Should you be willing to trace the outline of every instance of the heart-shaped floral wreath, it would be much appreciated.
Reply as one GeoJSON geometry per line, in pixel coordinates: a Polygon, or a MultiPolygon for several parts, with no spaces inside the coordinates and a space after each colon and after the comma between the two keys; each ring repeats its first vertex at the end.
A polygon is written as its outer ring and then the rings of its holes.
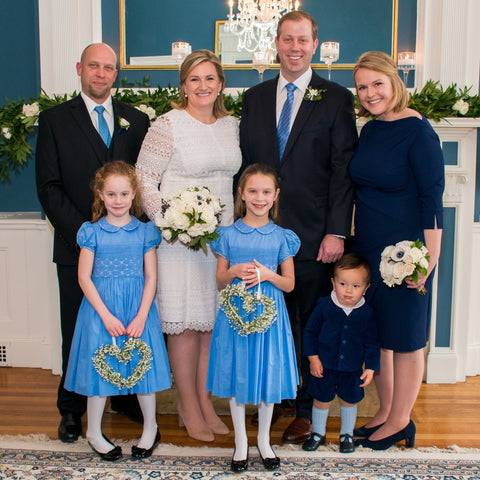
{"type": "Polygon", "coordinates": [[[275,321],[277,317],[277,312],[274,300],[267,296],[262,294],[258,297],[246,289],[244,284],[240,282],[234,285],[230,284],[220,291],[220,302],[222,310],[224,311],[232,327],[238,331],[239,335],[243,336],[247,336],[253,333],[262,333],[268,330],[275,321]],[[232,297],[239,297],[242,301],[242,305],[245,312],[249,315],[254,312],[257,305],[263,305],[264,309],[263,313],[251,321],[245,321],[240,314],[239,310],[232,302],[232,297]]]}
{"type": "Polygon", "coordinates": [[[130,389],[143,379],[145,375],[151,368],[152,352],[149,346],[143,341],[138,338],[129,338],[124,344],[122,349],[113,344],[103,345],[99,347],[92,358],[95,369],[102,378],[121,389],[125,388],[130,389]],[[133,373],[126,379],[118,372],[114,371],[112,367],[107,364],[105,360],[107,356],[112,356],[122,363],[127,363],[131,361],[132,353],[135,348],[140,354],[140,359],[133,373]]]}

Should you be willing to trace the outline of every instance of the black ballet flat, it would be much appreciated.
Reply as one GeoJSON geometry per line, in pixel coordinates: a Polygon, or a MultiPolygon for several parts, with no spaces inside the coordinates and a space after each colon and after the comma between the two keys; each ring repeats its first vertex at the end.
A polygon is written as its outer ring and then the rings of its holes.
{"type": "Polygon", "coordinates": [[[415,438],[416,428],[414,423],[411,419],[409,424],[403,429],[389,436],[379,440],[371,440],[368,438],[362,439],[358,439],[355,441],[355,445],[370,448],[374,450],[385,450],[389,448],[400,441],[405,440],[406,447],[413,448],[415,444],[415,438]]]}
{"type": "Polygon", "coordinates": [[[263,458],[263,457],[260,451],[257,446],[258,451],[261,459],[266,470],[272,471],[278,469],[280,466],[280,459],[277,455],[273,458],[263,458]]]}
{"type": "Polygon", "coordinates": [[[122,450],[120,446],[113,446],[112,442],[104,436],[103,437],[108,443],[112,444],[113,448],[109,451],[105,453],[100,452],[96,450],[90,442],[88,442],[88,443],[94,452],[99,455],[102,460],[111,462],[120,459],[122,456],[122,450]]]}
{"type": "Polygon", "coordinates": [[[368,437],[371,435],[381,427],[385,423],[383,423],[373,427],[362,426],[358,428],[354,429],[353,433],[355,437],[368,437]]]}
{"type": "Polygon", "coordinates": [[[157,426],[156,436],[152,445],[149,449],[141,448],[134,445],[131,449],[131,453],[132,457],[137,458],[146,458],[150,457],[155,449],[158,445],[160,441],[160,434],[157,426]]]}
{"type": "MultiPolygon", "coordinates": [[[[234,460],[234,456],[233,455],[230,467],[232,472],[237,473],[242,472],[247,470],[248,466],[248,451],[247,453],[247,458],[243,460],[234,460]]],[[[235,451],[234,454],[235,456],[235,451]]]]}

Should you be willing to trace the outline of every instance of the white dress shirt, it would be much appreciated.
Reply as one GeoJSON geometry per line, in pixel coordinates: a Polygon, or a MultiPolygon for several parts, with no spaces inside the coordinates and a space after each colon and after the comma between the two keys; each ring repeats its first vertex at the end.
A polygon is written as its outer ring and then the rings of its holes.
{"type": "Polygon", "coordinates": [[[308,70],[293,82],[290,82],[283,77],[281,72],[279,78],[277,85],[276,106],[276,124],[278,125],[283,106],[287,98],[287,92],[286,85],[289,83],[294,83],[297,88],[294,91],[294,98],[292,106],[292,110],[290,120],[290,131],[294,122],[304,96],[312,77],[312,70],[310,66],[308,70]]]}
{"type": "Polygon", "coordinates": [[[106,101],[102,104],[98,104],[85,94],[81,91],[81,96],[84,101],[91,119],[94,126],[98,133],[99,128],[98,125],[98,115],[94,108],[100,105],[102,105],[105,109],[103,113],[104,118],[108,126],[111,137],[113,138],[114,122],[113,105],[111,96],[108,97],[106,101]]]}

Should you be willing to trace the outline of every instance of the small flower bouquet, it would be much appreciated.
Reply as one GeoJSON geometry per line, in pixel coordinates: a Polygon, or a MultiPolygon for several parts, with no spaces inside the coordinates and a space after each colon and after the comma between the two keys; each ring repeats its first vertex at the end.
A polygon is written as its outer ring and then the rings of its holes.
{"type": "Polygon", "coordinates": [[[180,191],[172,193],[166,198],[162,200],[162,208],[155,218],[155,225],[161,230],[163,239],[172,242],[177,239],[189,248],[196,251],[202,248],[206,253],[207,249],[207,242],[217,239],[218,235],[216,229],[221,217],[221,211],[224,205],[220,204],[220,200],[213,195],[207,187],[191,186],[180,191]]]}
{"type": "MultiPolygon", "coordinates": [[[[401,285],[405,278],[411,277],[414,282],[418,282],[418,271],[426,276],[429,259],[428,250],[421,241],[417,239],[416,241],[403,241],[399,242],[395,245],[390,245],[385,248],[381,255],[380,269],[381,275],[385,284],[390,287],[397,285],[401,285]]],[[[424,287],[419,291],[423,296],[426,292],[424,287]]]]}

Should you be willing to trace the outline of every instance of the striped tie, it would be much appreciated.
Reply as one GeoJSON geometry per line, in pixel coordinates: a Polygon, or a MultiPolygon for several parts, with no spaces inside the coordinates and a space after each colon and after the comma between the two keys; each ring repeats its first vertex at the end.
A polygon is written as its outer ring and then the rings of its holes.
{"type": "Polygon", "coordinates": [[[98,116],[98,131],[107,148],[110,146],[111,141],[111,137],[109,129],[106,121],[103,115],[103,113],[105,109],[103,106],[97,106],[93,109],[97,112],[98,116]]]}
{"type": "Polygon", "coordinates": [[[279,153],[279,159],[282,160],[283,155],[290,131],[290,123],[292,107],[294,96],[294,91],[297,87],[293,83],[289,83],[286,85],[287,91],[287,98],[283,106],[277,128],[277,134],[279,153]]]}

